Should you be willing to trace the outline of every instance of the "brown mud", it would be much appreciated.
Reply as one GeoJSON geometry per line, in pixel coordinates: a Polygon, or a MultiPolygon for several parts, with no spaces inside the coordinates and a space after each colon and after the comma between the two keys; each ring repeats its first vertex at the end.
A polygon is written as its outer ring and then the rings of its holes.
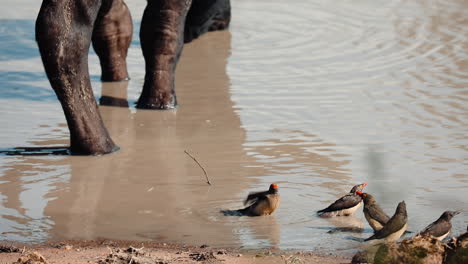
{"type": "Polygon", "coordinates": [[[52,242],[35,245],[3,242],[0,245],[0,263],[36,264],[43,263],[53,264],[58,263],[80,264],[97,263],[101,264],[106,263],[160,264],[181,263],[234,263],[238,264],[249,263],[256,263],[260,264],[267,263],[297,264],[306,263],[350,263],[350,259],[342,256],[329,255],[325,256],[317,253],[298,251],[289,251],[272,249],[256,250],[245,250],[229,248],[213,248],[207,245],[203,245],[199,247],[177,244],[149,242],[98,240],[91,241],[72,241],[52,242]]]}

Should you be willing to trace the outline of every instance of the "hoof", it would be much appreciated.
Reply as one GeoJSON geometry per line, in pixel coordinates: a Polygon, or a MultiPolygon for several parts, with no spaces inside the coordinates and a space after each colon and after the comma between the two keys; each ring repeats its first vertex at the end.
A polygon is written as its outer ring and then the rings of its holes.
{"type": "Polygon", "coordinates": [[[177,104],[175,102],[167,103],[158,103],[146,102],[138,101],[136,105],[136,108],[140,109],[159,110],[170,110],[175,109],[177,108],[177,104]]]}
{"type": "Polygon", "coordinates": [[[116,152],[120,150],[120,147],[116,145],[112,145],[114,146],[109,146],[105,148],[99,149],[92,149],[83,147],[81,148],[76,148],[70,147],[69,150],[69,154],[75,156],[99,156],[116,152]]]}

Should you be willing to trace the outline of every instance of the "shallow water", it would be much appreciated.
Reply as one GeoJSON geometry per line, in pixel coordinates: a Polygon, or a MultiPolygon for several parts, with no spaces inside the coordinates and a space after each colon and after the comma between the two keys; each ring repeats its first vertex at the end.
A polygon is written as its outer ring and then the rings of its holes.
{"type": "MultiPolygon", "coordinates": [[[[135,33],[128,59],[131,82],[101,83],[99,62],[91,50],[90,70],[96,97],[111,96],[128,100],[130,107],[101,106],[101,113],[114,140],[122,150],[102,157],[56,156],[0,156],[0,231],[2,240],[37,242],[53,239],[88,239],[99,238],[149,240],[216,246],[344,251],[353,250],[361,245],[357,238],[369,237],[371,231],[360,210],[354,217],[327,219],[317,218],[314,213],[348,191],[355,184],[367,181],[366,191],[374,195],[384,210],[392,215],[399,201],[405,200],[408,208],[410,230],[417,232],[436,219],[446,209],[462,210],[453,220],[453,234],[464,232],[468,223],[468,206],[465,193],[468,189],[468,19],[468,4],[465,0],[434,1],[336,1],[332,4],[321,1],[233,1],[233,20],[229,31],[210,33],[185,47],[177,72],[176,83],[180,107],[174,111],[143,111],[133,107],[143,85],[144,67],[138,37],[139,20],[146,1],[128,1],[135,24],[135,33]],[[271,217],[223,217],[218,210],[240,208],[248,192],[266,189],[271,182],[278,182],[282,198],[280,208],[271,217]],[[202,170],[183,151],[188,149],[206,169],[213,185],[207,185],[202,170]],[[336,227],[364,227],[364,232],[328,232],[336,227]]],[[[60,147],[68,145],[68,130],[59,104],[45,76],[34,39],[34,20],[40,5],[35,0],[7,1],[8,8],[0,11],[0,116],[3,124],[0,128],[0,149],[5,150],[17,147],[60,147]]]]}

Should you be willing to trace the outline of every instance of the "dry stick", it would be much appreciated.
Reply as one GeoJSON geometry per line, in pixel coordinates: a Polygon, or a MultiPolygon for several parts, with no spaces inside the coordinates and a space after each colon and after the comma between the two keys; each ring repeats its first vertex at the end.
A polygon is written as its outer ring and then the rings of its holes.
{"type": "Polygon", "coordinates": [[[106,247],[110,250],[110,254],[113,254],[113,250],[108,246],[106,247]]]}
{"type": "Polygon", "coordinates": [[[184,152],[196,162],[203,171],[207,180],[207,183],[210,185],[212,185],[209,179],[206,171],[203,167],[197,160],[197,159],[192,156],[187,150],[184,150],[184,152]]]}

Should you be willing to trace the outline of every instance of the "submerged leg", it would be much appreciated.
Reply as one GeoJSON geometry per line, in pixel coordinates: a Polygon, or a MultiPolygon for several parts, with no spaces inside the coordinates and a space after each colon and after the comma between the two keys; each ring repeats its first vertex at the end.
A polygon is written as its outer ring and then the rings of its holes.
{"type": "Polygon", "coordinates": [[[167,0],[153,1],[149,0],[145,9],[141,25],[140,34],[141,45],[145,61],[146,69],[145,79],[143,89],[137,104],[137,108],[154,109],[168,109],[175,108],[177,103],[174,85],[174,78],[176,66],[183,47],[183,43],[184,25],[186,16],[192,0],[167,0]]]}
{"type": "Polygon", "coordinates": [[[120,81],[129,79],[126,62],[127,52],[132,39],[133,26],[129,10],[125,3],[121,0],[103,0],[96,20],[94,25],[94,29],[92,37],[92,41],[93,47],[99,57],[101,66],[102,73],[101,77],[102,81],[120,81]]]}
{"type": "Polygon", "coordinates": [[[184,41],[186,43],[191,42],[192,40],[209,31],[221,30],[226,29],[229,25],[231,17],[231,11],[230,0],[193,0],[192,4],[187,16],[185,24],[184,41]]]}
{"type": "Polygon", "coordinates": [[[70,132],[70,149],[73,154],[93,155],[109,153],[117,149],[102,121],[91,86],[88,68],[88,54],[93,28],[101,2],[100,0],[73,0],[51,1],[44,0],[41,7],[36,23],[36,38],[44,67],[50,82],[62,106],[70,132]]]}

